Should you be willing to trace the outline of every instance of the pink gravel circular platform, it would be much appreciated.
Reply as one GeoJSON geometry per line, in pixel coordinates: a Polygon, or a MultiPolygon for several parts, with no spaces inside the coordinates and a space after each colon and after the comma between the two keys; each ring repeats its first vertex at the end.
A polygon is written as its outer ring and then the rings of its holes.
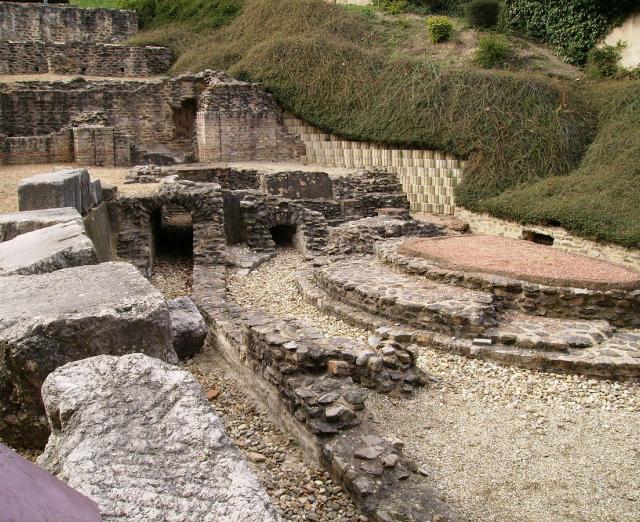
{"type": "Polygon", "coordinates": [[[545,285],[577,287],[591,289],[631,289],[640,288],[640,273],[621,265],[591,257],[569,253],[559,249],[526,241],[495,236],[465,235],[461,236],[438,238],[416,238],[408,240],[401,245],[398,251],[404,255],[429,259],[442,269],[488,273],[545,285]]]}

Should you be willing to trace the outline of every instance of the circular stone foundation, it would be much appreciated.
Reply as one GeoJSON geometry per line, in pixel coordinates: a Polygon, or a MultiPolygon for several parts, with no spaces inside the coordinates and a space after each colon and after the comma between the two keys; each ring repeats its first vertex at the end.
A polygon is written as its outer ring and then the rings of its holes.
{"type": "Polygon", "coordinates": [[[550,286],[565,286],[592,289],[622,289],[626,290],[640,288],[640,273],[621,265],[586,256],[571,253],[548,246],[544,246],[527,241],[494,236],[470,235],[439,238],[416,238],[408,240],[399,247],[398,252],[403,255],[428,259],[440,268],[450,270],[487,273],[550,286]]]}

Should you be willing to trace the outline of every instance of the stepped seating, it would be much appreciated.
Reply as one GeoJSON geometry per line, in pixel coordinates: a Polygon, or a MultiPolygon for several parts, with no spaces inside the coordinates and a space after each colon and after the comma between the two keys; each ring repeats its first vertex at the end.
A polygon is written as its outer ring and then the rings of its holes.
{"type": "Polygon", "coordinates": [[[332,297],[366,311],[402,321],[412,326],[426,327],[445,334],[471,337],[482,334],[488,326],[495,326],[497,312],[493,296],[487,293],[432,282],[412,276],[399,273],[385,267],[369,256],[329,264],[316,270],[314,276],[315,283],[332,297]]]}
{"type": "Polygon", "coordinates": [[[391,172],[397,174],[409,201],[411,210],[418,212],[453,214],[455,209],[454,189],[461,180],[464,162],[440,151],[397,149],[373,143],[344,140],[340,138],[320,131],[292,115],[287,115],[284,122],[292,133],[299,135],[306,147],[306,156],[301,158],[303,162],[335,167],[362,168],[382,167],[391,172]]]}
{"type": "Polygon", "coordinates": [[[519,240],[472,236],[451,236],[428,238],[404,238],[379,241],[374,245],[375,254],[340,258],[301,272],[298,277],[299,290],[305,299],[324,311],[338,316],[355,325],[376,331],[377,337],[402,343],[432,346],[462,354],[530,368],[571,372],[611,378],[640,377],[640,274],[622,266],[519,240]]]}
{"type": "MultiPolygon", "coordinates": [[[[435,320],[431,325],[416,326],[414,320],[403,321],[392,315],[379,313],[374,307],[365,305],[363,298],[357,301],[343,299],[338,292],[326,286],[322,277],[317,277],[317,273],[327,267],[305,269],[297,274],[297,284],[302,297],[322,311],[336,316],[353,325],[373,331],[374,337],[383,341],[390,340],[405,346],[415,345],[433,347],[459,354],[526,368],[567,373],[578,373],[591,376],[609,378],[640,378],[640,329],[617,329],[606,321],[551,318],[522,314],[507,309],[495,315],[495,325],[484,328],[477,338],[457,336],[444,333],[435,320]]],[[[379,280],[386,280],[392,271],[382,265],[375,266],[379,280]]],[[[414,292],[419,279],[414,276],[407,280],[409,291],[414,292]]],[[[402,289],[396,286],[396,292],[401,293],[402,289]]],[[[345,283],[346,288],[350,288],[349,283],[345,283]]]]}

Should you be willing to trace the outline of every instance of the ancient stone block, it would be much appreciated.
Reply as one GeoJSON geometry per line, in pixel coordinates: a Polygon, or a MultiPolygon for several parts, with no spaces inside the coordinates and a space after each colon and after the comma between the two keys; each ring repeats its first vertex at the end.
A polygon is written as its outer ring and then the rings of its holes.
{"type": "Polygon", "coordinates": [[[130,520],[180,520],[264,522],[280,520],[266,493],[236,448],[225,434],[223,426],[204,396],[200,386],[192,375],[173,366],[140,354],[119,357],[101,356],[70,363],[52,373],[43,384],[43,398],[53,433],[38,463],[97,502],[105,520],[124,518],[130,520]]]}
{"type": "Polygon", "coordinates": [[[76,221],[71,221],[66,223],[62,223],[23,234],[9,241],[0,243],[0,276],[39,274],[56,271],[64,268],[94,264],[98,264],[98,257],[92,241],[85,233],[84,226],[76,221]]]}
{"type": "Polygon", "coordinates": [[[21,181],[18,188],[19,209],[23,211],[65,207],[74,207],[82,214],[90,208],[91,201],[90,192],[90,178],[87,169],[67,169],[42,174],[30,177],[21,181]]]}
{"type": "Polygon", "coordinates": [[[173,345],[178,357],[182,359],[191,357],[197,353],[202,347],[208,332],[208,329],[202,316],[191,299],[187,297],[182,297],[167,302],[171,320],[173,345]]]}
{"type": "Polygon", "coordinates": [[[0,242],[8,241],[22,234],[60,223],[65,223],[74,220],[81,224],[81,217],[78,211],[74,208],[63,208],[47,209],[19,212],[7,214],[0,214],[0,242]]]}
{"type": "Polygon", "coordinates": [[[118,355],[141,352],[165,360],[177,360],[172,344],[169,313],[162,296],[140,273],[134,266],[126,263],[106,263],[98,265],[69,268],[42,275],[0,277],[0,343],[0,434],[7,442],[21,446],[43,447],[49,432],[40,396],[40,386],[49,373],[68,362],[102,354],[118,355]]]}
{"type": "Polygon", "coordinates": [[[288,172],[268,173],[263,173],[260,177],[260,190],[269,194],[291,199],[332,199],[332,184],[328,174],[323,172],[286,171],[288,172]]]}
{"type": "Polygon", "coordinates": [[[93,208],[84,216],[83,221],[87,235],[92,239],[95,248],[100,262],[112,261],[113,257],[112,250],[111,225],[110,218],[106,203],[102,202],[93,208]]]}
{"type": "Polygon", "coordinates": [[[98,522],[102,520],[97,506],[93,501],[74,490],[39,467],[35,465],[4,445],[0,444],[0,481],[2,488],[0,499],[0,508],[2,512],[2,519],[9,521],[63,520],[67,522],[98,522]]]}

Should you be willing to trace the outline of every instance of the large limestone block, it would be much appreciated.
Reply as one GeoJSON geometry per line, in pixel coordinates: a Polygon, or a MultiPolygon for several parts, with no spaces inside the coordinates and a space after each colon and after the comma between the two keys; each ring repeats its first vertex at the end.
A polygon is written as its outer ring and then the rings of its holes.
{"type": "Polygon", "coordinates": [[[45,380],[42,393],[52,432],[45,450],[38,463],[74,488],[97,502],[104,520],[139,520],[235,522],[268,522],[280,520],[258,480],[224,432],[223,425],[204,397],[200,386],[192,375],[173,366],[140,354],[119,357],[101,356],[70,363],[58,369],[45,380]]]}
{"type": "Polygon", "coordinates": [[[85,233],[85,229],[81,222],[71,221],[23,234],[7,242],[0,243],[0,276],[38,274],[46,273],[70,267],[94,264],[98,263],[98,257],[92,241],[85,233]]]}
{"type": "Polygon", "coordinates": [[[7,521],[23,521],[40,522],[58,520],[68,522],[100,522],[101,518],[97,505],[92,501],[74,490],[42,469],[5,446],[0,444],[0,508],[0,519],[7,521]]]}
{"type": "Polygon", "coordinates": [[[292,199],[332,199],[333,195],[332,184],[329,174],[322,172],[288,171],[275,173],[265,173],[260,176],[260,190],[266,193],[292,199]]]}
{"type": "Polygon", "coordinates": [[[0,294],[4,297],[0,302],[0,436],[13,445],[31,447],[44,447],[49,432],[40,395],[40,387],[49,373],[68,362],[102,354],[122,355],[141,352],[160,359],[176,361],[177,357],[172,347],[169,313],[162,295],[132,265],[125,263],[102,263],[104,264],[69,268],[41,275],[0,277],[0,294]]]}
{"type": "Polygon", "coordinates": [[[20,211],[67,207],[74,207],[81,213],[85,213],[91,206],[91,181],[87,169],[66,169],[29,177],[21,181],[18,188],[18,202],[20,211]]]}
{"type": "Polygon", "coordinates": [[[191,357],[198,353],[202,348],[208,332],[208,329],[204,320],[198,309],[191,299],[187,297],[183,297],[172,300],[166,302],[170,313],[172,328],[173,345],[177,354],[180,359],[191,357]]]}
{"type": "Polygon", "coordinates": [[[8,241],[22,234],[61,223],[72,221],[82,222],[81,216],[75,208],[65,207],[66,208],[43,209],[39,210],[19,212],[7,214],[0,214],[0,242],[8,241]]]}

